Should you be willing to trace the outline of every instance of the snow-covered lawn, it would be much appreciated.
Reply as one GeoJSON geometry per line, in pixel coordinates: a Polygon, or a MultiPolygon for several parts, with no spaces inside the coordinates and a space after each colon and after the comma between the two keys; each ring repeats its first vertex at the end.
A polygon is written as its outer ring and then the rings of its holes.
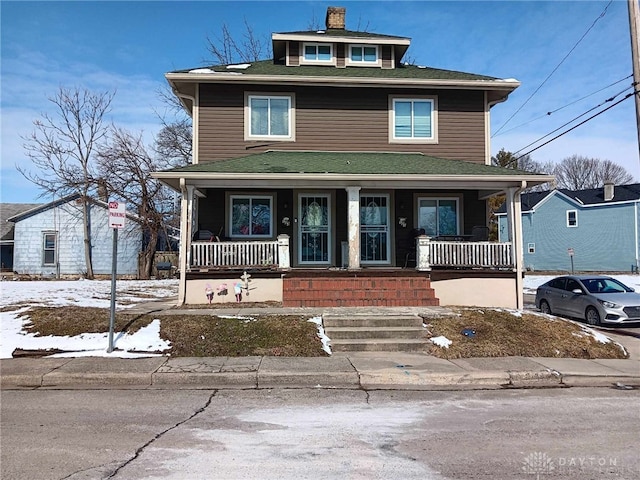
{"type": "MultiPolygon", "coordinates": [[[[0,281],[0,308],[19,305],[19,310],[0,312],[0,358],[11,358],[13,351],[17,348],[29,350],[46,349],[56,349],[68,352],[56,356],[92,356],[135,357],[151,355],[135,352],[156,352],[170,349],[170,344],[160,338],[160,320],[156,319],[133,334],[123,333],[114,335],[114,351],[107,354],[108,342],[108,333],[88,333],[72,337],[37,336],[33,333],[26,333],[22,327],[29,322],[27,318],[18,316],[32,306],[78,306],[110,308],[111,282],[107,280],[78,280],[76,281],[0,281]]],[[[168,298],[177,295],[178,280],[131,281],[121,280],[116,283],[116,301],[118,309],[127,309],[139,303],[168,298]]]]}
{"type": "MultiPolygon", "coordinates": [[[[16,348],[27,349],[57,349],[71,352],[67,356],[114,356],[123,357],[150,356],[134,352],[156,352],[170,349],[170,344],[160,338],[160,320],[156,319],[147,326],[132,334],[118,334],[114,339],[115,351],[109,354],[106,352],[108,344],[108,333],[89,333],[73,337],[39,337],[32,333],[27,333],[22,329],[29,320],[18,316],[30,306],[86,306],[104,308],[110,308],[111,281],[96,281],[78,280],[76,281],[0,281],[0,307],[20,306],[17,310],[0,312],[0,358],[11,358],[11,354],[16,348]]],[[[177,295],[178,280],[127,281],[122,280],[117,282],[117,309],[127,309],[136,304],[171,297],[177,295]]],[[[535,293],[536,287],[554,277],[541,275],[526,275],[524,283],[524,293],[535,293]]],[[[628,286],[640,291],[640,275],[613,275],[628,286]]],[[[329,347],[326,336],[323,342],[326,351],[329,347]]],[[[317,318],[311,320],[319,323],[317,318]]]]}

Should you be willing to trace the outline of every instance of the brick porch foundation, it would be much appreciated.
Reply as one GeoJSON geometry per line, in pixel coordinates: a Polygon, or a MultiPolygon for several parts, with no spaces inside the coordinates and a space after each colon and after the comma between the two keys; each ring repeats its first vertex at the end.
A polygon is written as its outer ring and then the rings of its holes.
{"type": "Polygon", "coordinates": [[[283,279],[283,307],[325,307],[384,306],[388,307],[401,306],[439,306],[439,301],[430,285],[430,279],[423,275],[389,274],[370,274],[361,272],[333,276],[328,274],[324,275],[285,275],[283,279]]]}

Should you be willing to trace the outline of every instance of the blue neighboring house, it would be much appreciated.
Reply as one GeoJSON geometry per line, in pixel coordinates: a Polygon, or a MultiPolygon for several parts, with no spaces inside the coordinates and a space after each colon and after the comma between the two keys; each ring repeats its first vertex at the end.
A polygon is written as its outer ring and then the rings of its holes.
{"type": "MultiPolygon", "coordinates": [[[[587,271],[612,272],[637,271],[639,262],[640,239],[639,235],[640,219],[639,215],[640,193],[640,184],[620,185],[607,184],[604,188],[581,190],[576,191],[560,189],[550,191],[525,193],[521,195],[524,267],[530,271],[569,271],[573,268],[575,272],[587,271]]],[[[507,241],[507,216],[504,207],[497,212],[499,241],[507,241]]]]}

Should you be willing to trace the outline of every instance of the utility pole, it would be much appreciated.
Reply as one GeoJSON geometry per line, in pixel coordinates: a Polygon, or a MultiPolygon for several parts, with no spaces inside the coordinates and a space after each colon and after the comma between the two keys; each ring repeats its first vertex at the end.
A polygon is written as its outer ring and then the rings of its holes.
{"type": "Polygon", "coordinates": [[[637,129],[639,154],[640,152],[640,93],[637,92],[640,90],[640,46],[638,34],[640,29],[640,15],[639,11],[638,0],[627,0],[628,4],[631,43],[631,47],[633,70],[633,85],[635,93],[634,95],[636,112],[636,121],[637,129]]]}

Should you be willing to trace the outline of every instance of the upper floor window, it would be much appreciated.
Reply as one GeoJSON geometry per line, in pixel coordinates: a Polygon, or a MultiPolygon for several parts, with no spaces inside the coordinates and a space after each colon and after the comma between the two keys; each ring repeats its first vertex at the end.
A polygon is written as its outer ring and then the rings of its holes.
{"type": "Polygon", "coordinates": [[[267,196],[232,195],[230,199],[231,210],[229,220],[231,237],[271,237],[273,228],[273,210],[272,206],[273,202],[273,197],[267,196]]]}
{"type": "Polygon", "coordinates": [[[378,65],[380,61],[379,51],[377,46],[361,45],[350,45],[349,48],[348,63],[354,65],[378,65]]]}
{"type": "Polygon", "coordinates": [[[332,44],[319,44],[305,43],[303,46],[303,53],[304,51],[303,59],[305,63],[307,62],[311,63],[320,62],[325,63],[333,61],[332,48],[332,44]]]}
{"type": "Polygon", "coordinates": [[[436,102],[435,98],[392,98],[390,108],[390,141],[398,143],[433,143],[437,142],[436,127],[436,102]]]}
{"type": "Polygon", "coordinates": [[[57,234],[53,232],[43,233],[43,265],[55,265],[57,260],[56,255],[57,234]]]}
{"type": "Polygon", "coordinates": [[[267,138],[275,140],[293,140],[294,111],[293,102],[293,95],[247,95],[246,103],[245,122],[245,139],[263,139],[267,138]]]}
{"type": "Polygon", "coordinates": [[[577,210],[567,210],[566,213],[567,227],[577,227],[578,225],[577,210]]]}

